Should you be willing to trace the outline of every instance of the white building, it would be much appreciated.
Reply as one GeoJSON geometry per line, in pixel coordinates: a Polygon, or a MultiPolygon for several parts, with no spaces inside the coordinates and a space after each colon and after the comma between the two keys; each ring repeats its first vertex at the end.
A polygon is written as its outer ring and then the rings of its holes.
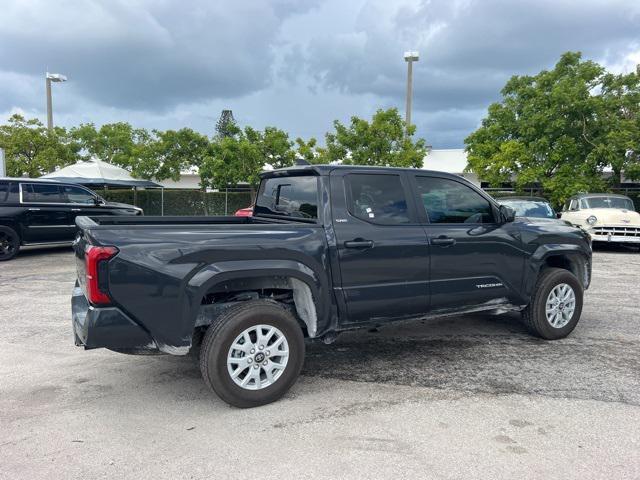
{"type": "Polygon", "coordinates": [[[479,187],[480,181],[475,173],[463,172],[467,165],[467,155],[464,149],[430,149],[423,161],[423,169],[452,173],[462,176],[479,187]]]}
{"type": "Polygon", "coordinates": [[[197,173],[189,172],[182,172],[179,180],[175,181],[171,179],[161,180],[163,181],[156,181],[164,187],[170,189],[181,189],[200,190],[200,177],[197,173]]]}

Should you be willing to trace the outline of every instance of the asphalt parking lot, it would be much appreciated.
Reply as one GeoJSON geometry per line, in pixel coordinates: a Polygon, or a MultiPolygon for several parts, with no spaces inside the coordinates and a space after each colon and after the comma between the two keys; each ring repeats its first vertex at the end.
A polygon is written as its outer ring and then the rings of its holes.
{"type": "Polygon", "coordinates": [[[471,316],[383,328],[376,332],[343,335],[333,345],[310,344],[302,377],[283,401],[256,409],[240,410],[227,406],[206,388],[192,358],[161,356],[127,356],[103,350],[85,351],[72,345],[69,298],[76,271],[69,249],[24,252],[15,260],[0,265],[0,479],[116,478],[219,479],[394,478],[640,478],[640,253],[603,249],[594,253],[593,287],[587,292],[581,323],[569,338],[551,343],[530,337],[513,316],[471,316]]]}

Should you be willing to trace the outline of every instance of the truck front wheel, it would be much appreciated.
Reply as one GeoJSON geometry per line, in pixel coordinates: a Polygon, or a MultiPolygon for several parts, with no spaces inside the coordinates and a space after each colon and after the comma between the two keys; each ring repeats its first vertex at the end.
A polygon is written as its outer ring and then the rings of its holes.
{"type": "Polygon", "coordinates": [[[580,318],[583,302],[583,287],[575,276],[568,270],[557,268],[549,268],[542,271],[537,282],[531,302],[522,312],[522,317],[525,324],[533,334],[549,340],[564,338],[574,330],[580,318]]]}
{"type": "Polygon", "coordinates": [[[293,314],[272,300],[254,300],[241,303],[230,308],[220,315],[208,329],[204,337],[200,354],[200,366],[203,377],[208,386],[224,401],[236,407],[245,408],[258,406],[273,402],[283,396],[295,382],[303,365],[305,346],[301,328],[293,314]]]}

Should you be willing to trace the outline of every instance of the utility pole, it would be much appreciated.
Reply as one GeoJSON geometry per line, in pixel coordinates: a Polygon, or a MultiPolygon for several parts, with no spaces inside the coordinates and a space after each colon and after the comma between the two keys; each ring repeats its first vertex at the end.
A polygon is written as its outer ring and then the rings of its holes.
{"type": "Polygon", "coordinates": [[[414,62],[419,60],[419,52],[415,51],[408,51],[404,53],[404,58],[408,65],[407,76],[406,108],[405,118],[406,128],[407,134],[411,123],[412,97],[413,71],[412,66],[414,62]]]}
{"type": "Polygon", "coordinates": [[[51,132],[53,131],[53,120],[52,103],[51,82],[64,82],[68,79],[66,76],[59,74],[50,74],[48,71],[46,74],[46,83],[47,117],[47,123],[48,131],[51,132]]]}

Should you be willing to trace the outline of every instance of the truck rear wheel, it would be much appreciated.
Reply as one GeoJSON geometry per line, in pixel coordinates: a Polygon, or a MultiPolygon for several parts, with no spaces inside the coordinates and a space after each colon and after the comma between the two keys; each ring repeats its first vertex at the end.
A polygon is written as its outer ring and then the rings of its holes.
{"type": "Polygon", "coordinates": [[[200,355],[200,368],[205,382],[222,400],[236,407],[247,408],[268,404],[282,397],[296,381],[303,364],[305,347],[302,331],[295,317],[287,310],[275,302],[267,300],[254,300],[241,303],[226,310],[208,329],[203,340],[200,355]]]}
{"type": "Polygon", "coordinates": [[[522,312],[523,321],[532,333],[545,339],[551,340],[564,338],[574,330],[580,318],[583,302],[583,287],[575,276],[567,270],[558,268],[550,268],[542,271],[537,282],[531,302],[522,312]]]}
{"type": "Polygon", "coordinates": [[[20,247],[20,238],[16,231],[9,227],[4,226],[0,226],[0,261],[5,261],[13,259],[18,254],[20,247]]]}

